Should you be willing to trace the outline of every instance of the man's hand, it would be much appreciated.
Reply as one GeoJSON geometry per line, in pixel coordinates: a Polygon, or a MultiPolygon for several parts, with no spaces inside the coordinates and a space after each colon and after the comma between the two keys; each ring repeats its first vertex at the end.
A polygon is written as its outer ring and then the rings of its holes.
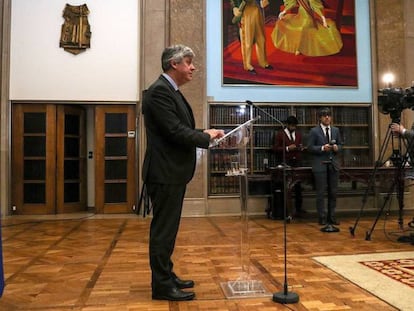
{"type": "Polygon", "coordinates": [[[326,144],[324,145],[323,146],[323,151],[328,152],[332,151],[333,150],[333,146],[335,146],[330,144],[326,144]]]}
{"type": "Polygon", "coordinates": [[[332,152],[330,151],[336,152],[340,149],[339,148],[337,144],[327,144],[323,145],[323,151],[328,152],[332,152]]]}
{"type": "Polygon", "coordinates": [[[290,144],[292,145],[287,146],[288,151],[293,151],[297,149],[297,146],[294,144],[290,144]]]}
{"type": "Polygon", "coordinates": [[[396,123],[392,123],[390,127],[392,132],[394,133],[392,134],[403,134],[405,130],[405,127],[403,125],[396,123]]]}
{"type": "Polygon", "coordinates": [[[278,18],[278,19],[282,20],[280,19],[283,19],[284,15],[285,17],[286,11],[283,11],[279,13],[278,18]]]}
{"type": "Polygon", "coordinates": [[[202,132],[206,133],[210,135],[210,140],[219,138],[224,136],[225,135],[224,130],[212,129],[207,129],[202,132]]]}

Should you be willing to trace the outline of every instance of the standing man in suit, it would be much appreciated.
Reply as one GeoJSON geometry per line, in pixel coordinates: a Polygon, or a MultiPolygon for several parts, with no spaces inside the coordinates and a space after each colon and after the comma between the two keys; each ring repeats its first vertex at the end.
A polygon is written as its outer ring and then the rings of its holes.
{"type": "MultiPolygon", "coordinates": [[[[274,137],[273,148],[274,153],[278,156],[278,162],[286,164],[293,167],[298,167],[302,165],[302,153],[304,149],[302,142],[302,136],[301,132],[297,131],[298,119],[292,115],[287,118],[286,122],[286,126],[283,130],[279,130],[274,137]]],[[[298,217],[303,217],[305,213],[302,209],[302,190],[301,183],[297,182],[294,186],[295,198],[295,210],[296,212],[294,216],[298,217]]],[[[284,193],[283,186],[284,185],[280,185],[281,189],[281,193],[284,193]]]]}
{"type": "Polygon", "coordinates": [[[316,207],[318,214],[320,225],[330,224],[335,225],[340,225],[335,216],[337,190],[339,175],[339,164],[337,161],[337,155],[342,149],[342,140],[339,129],[331,125],[332,119],[330,108],[321,108],[318,113],[319,119],[319,125],[311,129],[309,134],[308,151],[313,154],[312,165],[312,170],[314,177],[316,192],[316,207]],[[324,195],[326,188],[328,193],[328,207],[326,212],[324,199],[324,195]]]}
{"type": "Polygon", "coordinates": [[[149,254],[152,273],[152,298],[156,299],[177,301],[186,300],[192,300],[195,296],[194,292],[183,291],[184,288],[192,288],[194,284],[193,280],[182,280],[174,273],[172,258],[177,234],[179,227],[184,197],[187,183],[192,179],[196,164],[196,147],[208,148],[210,141],[223,136],[225,131],[213,129],[203,130],[195,129],[195,123],[191,107],[179,90],[180,86],[192,80],[193,73],[195,69],[193,62],[194,53],[191,48],[181,45],[175,45],[164,49],[161,58],[163,73],[149,88],[144,94],[142,108],[146,128],[147,146],[142,172],[143,181],[146,185],[153,209],[153,217],[151,222],[149,244],[149,254]]]}

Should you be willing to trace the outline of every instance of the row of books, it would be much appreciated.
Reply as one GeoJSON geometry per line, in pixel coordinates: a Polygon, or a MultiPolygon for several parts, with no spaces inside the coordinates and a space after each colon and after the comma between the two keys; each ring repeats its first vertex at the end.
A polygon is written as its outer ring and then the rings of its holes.
{"type": "MultiPolygon", "coordinates": [[[[215,152],[210,154],[210,172],[214,174],[219,173],[224,173],[233,168],[236,164],[240,166],[240,159],[237,153],[215,152]]],[[[264,150],[260,150],[255,153],[253,167],[253,171],[265,171],[269,167],[273,167],[278,165],[277,158],[272,152],[264,150]]],[[[247,167],[251,167],[250,155],[248,153],[247,158],[247,167]]]]}
{"type": "Polygon", "coordinates": [[[238,163],[240,166],[240,159],[237,153],[221,152],[212,152],[210,155],[210,171],[214,173],[217,172],[225,172],[228,170],[232,169],[232,163],[238,163]]]}
{"type": "Polygon", "coordinates": [[[278,125],[278,122],[275,120],[278,120],[283,123],[285,123],[287,119],[290,114],[290,109],[286,108],[274,107],[261,107],[261,109],[266,112],[265,113],[259,110],[254,109],[254,117],[259,116],[260,116],[260,119],[256,122],[259,124],[271,124],[278,125]]]}
{"type": "Polygon", "coordinates": [[[238,177],[216,176],[211,176],[210,179],[210,189],[209,193],[212,194],[227,194],[238,193],[239,191],[239,179],[238,177]]]}
{"type": "Polygon", "coordinates": [[[241,106],[211,106],[210,109],[210,125],[219,124],[229,124],[236,125],[241,124],[249,120],[250,120],[250,113],[248,108],[241,106]]]}
{"type": "Polygon", "coordinates": [[[344,143],[344,145],[349,146],[368,146],[370,141],[370,137],[369,132],[366,128],[356,128],[342,127],[344,128],[340,128],[340,130],[344,143]]]}
{"type": "Polygon", "coordinates": [[[249,107],[242,106],[214,106],[210,107],[210,124],[234,124],[234,125],[243,123],[255,117],[260,116],[260,120],[256,123],[263,124],[277,124],[273,118],[275,118],[283,122],[286,120],[290,113],[290,109],[286,107],[261,107],[267,113],[264,113],[256,109],[253,110],[253,116],[251,116],[249,107]],[[268,116],[269,113],[272,117],[268,116]]]}
{"type": "MultiPolygon", "coordinates": [[[[332,113],[332,120],[333,124],[337,125],[344,124],[369,124],[369,109],[362,107],[335,107],[331,109],[332,113]]],[[[318,112],[319,112],[320,107],[298,107],[294,109],[294,115],[297,117],[299,124],[318,124],[319,120],[318,112]]]]}
{"type": "Polygon", "coordinates": [[[269,129],[270,130],[262,129],[258,129],[260,130],[256,130],[253,132],[254,136],[254,146],[257,147],[267,147],[271,148],[272,147],[275,133],[275,130],[269,129]]]}
{"type": "MultiPolygon", "coordinates": [[[[273,119],[276,119],[283,123],[287,118],[291,114],[296,116],[300,124],[305,124],[309,125],[318,124],[319,119],[318,114],[320,107],[295,107],[293,110],[288,107],[262,106],[261,109],[267,113],[265,113],[254,108],[253,111],[253,117],[260,116],[260,119],[257,124],[271,125],[272,124],[278,125],[278,122],[273,119]]],[[[214,106],[210,107],[210,124],[231,124],[236,125],[245,122],[251,118],[249,106],[248,108],[243,105],[238,106],[214,106]]],[[[358,124],[365,125],[369,123],[369,110],[364,107],[333,107],[332,110],[333,123],[337,125],[344,124],[358,124]]]]}

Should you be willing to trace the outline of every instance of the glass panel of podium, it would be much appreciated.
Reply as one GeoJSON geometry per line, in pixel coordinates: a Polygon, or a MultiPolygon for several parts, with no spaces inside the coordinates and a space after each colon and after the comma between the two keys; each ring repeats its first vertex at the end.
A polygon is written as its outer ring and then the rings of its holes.
{"type": "Polygon", "coordinates": [[[250,268],[249,226],[248,195],[248,147],[251,136],[252,123],[256,121],[259,117],[257,117],[242,124],[230,131],[223,137],[215,141],[211,144],[210,148],[218,148],[235,149],[230,156],[226,171],[226,177],[239,177],[240,193],[241,220],[240,255],[240,262],[241,272],[239,277],[235,280],[231,280],[226,282],[222,282],[220,285],[225,295],[228,299],[237,298],[252,298],[257,297],[272,296],[272,293],[268,292],[260,280],[251,279],[250,268]]]}

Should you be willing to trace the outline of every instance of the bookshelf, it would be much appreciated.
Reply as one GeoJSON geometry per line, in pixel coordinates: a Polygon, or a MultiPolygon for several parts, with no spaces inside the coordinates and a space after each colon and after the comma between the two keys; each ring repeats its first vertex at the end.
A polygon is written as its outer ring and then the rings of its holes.
{"type": "MultiPolygon", "coordinates": [[[[310,104],[297,104],[263,103],[265,104],[255,104],[282,122],[290,115],[295,115],[299,122],[297,130],[302,132],[304,146],[306,146],[309,130],[318,124],[318,110],[322,107],[330,107],[333,117],[333,125],[339,127],[344,142],[343,151],[340,159],[342,167],[368,167],[373,165],[372,143],[371,104],[310,104]]],[[[257,116],[261,116],[259,120],[251,126],[251,137],[248,148],[248,160],[249,174],[267,174],[267,167],[274,167],[278,165],[277,158],[272,152],[273,134],[282,127],[269,117],[253,107],[247,106],[243,103],[227,103],[209,102],[209,128],[218,128],[229,130],[242,123],[257,116]]],[[[217,148],[209,150],[208,179],[208,196],[219,196],[234,195],[239,193],[239,183],[237,177],[225,177],[232,156],[238,151],[225,144],[217,148]]],[[[303,166],[310,166],[310,155],[305,152],[303,158],[303,166]]]]}

